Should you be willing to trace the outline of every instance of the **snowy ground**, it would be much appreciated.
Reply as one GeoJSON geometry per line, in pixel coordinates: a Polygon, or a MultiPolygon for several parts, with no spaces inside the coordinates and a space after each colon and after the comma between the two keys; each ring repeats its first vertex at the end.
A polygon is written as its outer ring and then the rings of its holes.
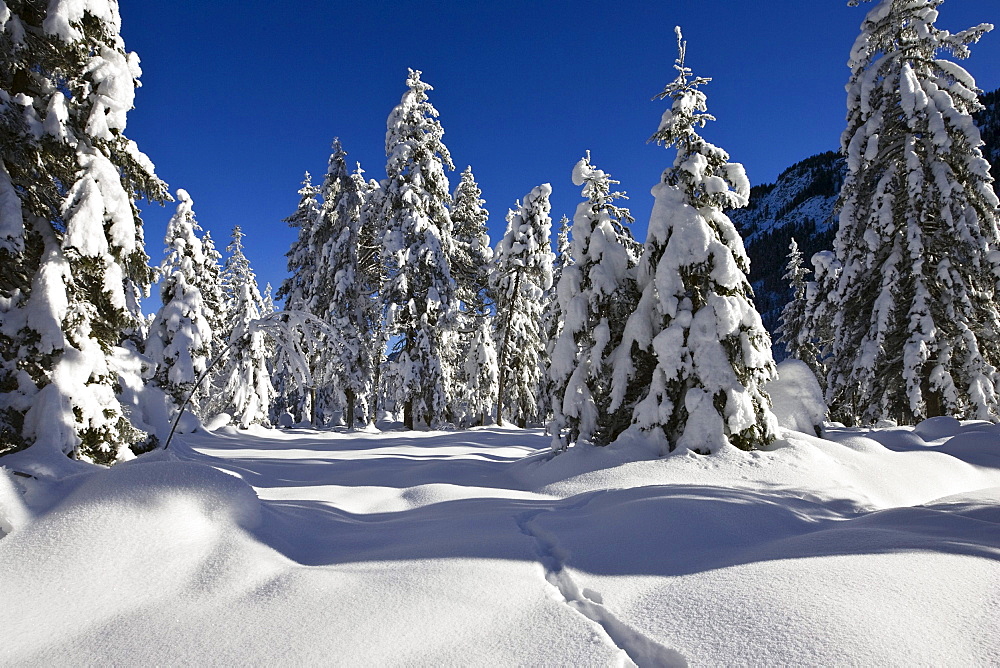
{"type": "MultiPolygon", "coordinates": [[[[552,459],[547,438],[534,431],[487,429],[449,433],[322,433],[309,430],[195,433],[163,452],[101,471],[29,479],[0,473],[0,552],[1,663],[21,665],[624,665],[997,665],[1000,657],[1000,427],[938,419],[914,428],[831,432],[827,441],[790,431],[768,452],[657,457],[639,440],[604,448],[578,448],[552,459]]],[[[0,460],[9,470],[44,469],[24,453],[0,460]]]]}

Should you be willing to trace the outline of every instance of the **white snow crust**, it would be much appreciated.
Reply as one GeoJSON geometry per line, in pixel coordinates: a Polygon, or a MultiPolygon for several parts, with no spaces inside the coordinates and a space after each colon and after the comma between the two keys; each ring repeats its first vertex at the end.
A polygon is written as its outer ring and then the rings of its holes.
{"type": "MultiPolygon", "coordinates": [[[[658,458],[660,446],[632,430],[608,447],[578,446],[554,457],[542,432],[492,427],[459,432],[319,432],[305,429],[198,432],[177,437],[171,448],[105,469],[65,459],[62,467],[44,466],[37,448],[0,459],[0,596],[5,614],[0,664],[37,665],[990,665],[1000,653],[995,625],[1000,609],[1000,425],[935,418],[914,428],[851,430],[826,425],[827,440],[785,429],[770,450],[745,453],[729,446],[708,457],[685,451],[658,458]]],[[[787,384],[804,388],[782,368],[787,384]]]]}

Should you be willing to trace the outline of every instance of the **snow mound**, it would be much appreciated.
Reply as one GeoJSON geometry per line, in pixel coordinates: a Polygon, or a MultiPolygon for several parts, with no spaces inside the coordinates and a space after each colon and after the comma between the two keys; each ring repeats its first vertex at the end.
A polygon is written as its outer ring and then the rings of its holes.
{"type": "Polygon", "coordinates": [[[12,477],[4,468],[0,468],[0,538],[25,525],[30,521],[31,514],[22,498],[22,494],[12,477]]]}
{"type": "Polygon", "coordinates": [[[961,422],[952,416],[940,416],[924,420],[914,427],[914,433],[926,441],[932,441],[951,437],[957,434],[961,431],[961,422]]]}
{"type": "Polygon", "coordinates": [[[772,400],[772,410],[782,428],[814,435],[820,435],[820,429],[828,411],[821,388],[810,368],[802,360],[788,359],[778,364],[778,378],[767,384],[766,389],[772,400]]]}
{"type": "Polygon", "coordinates": [[[238,589],[287,561],[250,538],[244,530],[260,523],[261,511],[255,492],[241,480],[201,464],[172,461],[160,454],[160,462],[142,459],[57,482],[35,482],[70,490],[60,502],[0,540],[0,599],[18,608],[30,600],[31,614],[13,615],[6,627],[0,659],[29,656],[51,643],[68,639],[52,637],[51,628],[61,628],[59,634],[84,634],[136,609],[210,590],[225,581],[238,589]]]}

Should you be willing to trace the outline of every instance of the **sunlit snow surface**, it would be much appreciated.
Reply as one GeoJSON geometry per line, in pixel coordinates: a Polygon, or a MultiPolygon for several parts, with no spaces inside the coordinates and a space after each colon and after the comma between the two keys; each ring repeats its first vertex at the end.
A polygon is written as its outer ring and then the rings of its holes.
{"type": "MultiPolygon", "coordinates": [[[[89,468],[59,480],[0,476],[0,564],[1,664],[59,665],[685,665],[996,665],[1000,651],[1000,427],[941,419],[917,427],[873,431],[831,430],[828,441],[789,431],[768,452],[657,457],[658,447],[628,435],[609,448],[580,447],[553,458],[541,432],[493,428],[459,432],[330,433],[306,430],[193,433],[163,452],[101,471],[89,468]]],[[[27,453],[0,460],[7,469],[25,471],[34,465],[27,453]]]]}

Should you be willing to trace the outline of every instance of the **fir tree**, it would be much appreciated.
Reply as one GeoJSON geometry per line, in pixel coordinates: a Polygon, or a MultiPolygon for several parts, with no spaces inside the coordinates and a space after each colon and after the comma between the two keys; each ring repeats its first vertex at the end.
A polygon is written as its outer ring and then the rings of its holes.
{"type": "MultiPolygon", "coordinates": [[[[160,293],[162,305],[152,323],[144,351],[157,365],[152,381],[167,393],[179,408],[192,393],[210,361],[212,333],[205,311],[205,304],[198,282],[197,272],[205,267],[206,263],[201,241],[197,235],[199,228],[194,216],[192,200],[185,190],[177,190],[177,211],[169,222],[165,237],[166,255],[160,267],[163,282],[160,293]]],[[[199,397],[193,399],[198,406],[199,397]]]]}
{"type": "Polygon", "coordinates": [[[769,337],[752,302],[752,291],[746,277],[749,267],[742,240],[723,209],[746,206],[750,188],[742,165],[730,163],[728,153],[702,139],[695,130],[714,118],[707,113],[706,96],[699,88],[711,80],[694,77],[685,65],[686,44],[678,27],[677,77],[658,97],[672,100],[652,140],[677,150],[676,160],[653,189],[655,201],[638,275],[642,298],[628,322],[615,373],[615,394],[612,408],[627,404],[630,386],[648,386],[647,395],[635,406],[634,422],[644,430],[664,435],[670,450],[677,448],[710,453],[730,443],[742,449],[754,449],[773,441],[776,424],[763,384],[775,376],[769,337]]]}
{"type": "Polygon", "coordinates": [[[216,334],[225,330],[228,319],[226,311],[225,297],[222,289],[221,264],[222,256],[215,247],[210,231],[206,230],[201,239],[203,263],[195,272],[195,284],[203,296],[205,317],[213,334],[211,358],[215,358],[225,344],[216,334]]]}
{"type": "Polygon", "coordinates": [[[383,183],[380,203],[384,217],[383,232],[383,261],[387,274],[381,293],[388,319],[390,335],[398,338],[396,403],[403,405],[405,427],[412,429],[417,422],[433,426],[447,422],[451,403],[452,371],[447,344],[448,332],[453,328],[454,282],[451,275],[452,225],[449,209],[451,198],[445,168],[454,169],[448,150],[442,141],[443,129],[437,119],[438,113],[428,100],[429,85],[420,80],[420,71],[409,70],[408,89],[388,118],[386,135],[387,177],[383,183]]]}
{"type": "Polygon", "coordinates": [[[346,424],[351,429],[355,424],[358,403],[371,401],[374,393],[374,369],[377,352],[373,344],[380,314],[375,297],[379,286],[374,281],[378,271],[362,263],[375,261],[375,256],[362,249],[361,212],[367,187],[359,167],[353,174],[349,172],[345,159],[347,155],[337,138],[322,189],[321,226],[329,230],[328,239],[321,249],[319,289],[312,303],[313,307],[338,335],[329,344],[326,364],[343,405],[346,424]]]}
{"type": "Polygon", "coordinates": [[[882,0],[868,13],[849,59],[852,72],[848,88],[848,124],[841,141],[849,168],[841,193],[835,254],[842,268],[829,296],[832,338],[827,397],[836,420],[867,424],[888,417],[905,424],[945,413],[964,418],[997,419],[1000,314],[996,301],[996,280],[1000,270],[997,198],[971,114],[981,108],[973,78],[954,62],[936,58],[941,51],[963,60],[970,54],[968,46],[993,27],[985,24],[954,34],[935,27],[941,0],[882,0]]]}
{"type": "Polygon", "coordinates": [[[624,193],[611,191],[611,186],[620,183],[591,164],[589,152],[574,168],[573,183],[582,187],[586,201],[579,203],[573,222],[572,263],[563,268],[557,292],[560,311],[564,314],[564,325],[553,350],[549,373],[554,385],[554,426],[551,431],[557,441],[563,428],[568,430],[567,443],[583,441],[606,446],[631,424],[631,411],[611,408],[613,353],[621,343],[626,320],[637,304],[638,297],[633,270],[638,262],[641,246],[636,243],[625,225],[634,221],[629,211],[614,204],[624,193]]]}
{"type": "Polygon", "coordinates": [[[474,178],[471,168],[467,166],[454,193],[451,213],[453,232],[452,274],[456,282],[456,297],[459,301],[459,310],[456,314],[456,338],[454,366],[456,370],[455,382],[465,390],[456,394],[455,403],[462,401],[466,422],[474,424],[484,424],[496,403],[498,388],[497,354],[492,336],[492,325],[490,313],[489,270],[493,257],[487,226],[489,214],[485,208],[480,189],[474,178]]]}
{"type": "Polygon", "coordinates": [[[314,244],[314,232],[320,221],[320,206],[317,198],[320,188],[312,184],[311,175],[306,171],[301,187],[298,192],[300,199],[295,212],[284,221],[290,226],[298,229],[297,237],[286,254],[290,277],[284,280],[276,293],[277,297],[284,300],[285,308],[291,310],[307,310],[315,291],[317,253],[314,244]]]}
{"type": "Polygon", "coordinates": [[[801,252],[795,239],[793,237],[790,242],[786,272],[783,277],[789,284],[793,297],[782,310],[778,332],[780,336],[779,341],[784,345],[788,356],[804,361],[816,373],[820,352],[816,345],[814,337],[807,324],[807,318],[809,307],[807,300],[808,285],[806,279],[808,272],[803,265],[801,252]]]}
{"type": "Polygon", "coordinates": [[[226,331],[228,346],[219,376],[220,393],[216,409],[229,412],[240,427],[246,429],[252,424],[269,425],[268,412],[274,393],[267,367],[268,355],[266,334],[260,326],[263,309],[263,300],[258,288],[255,275],[242,249],[243,232],[237,225],[233,230],[232,242],[227,249],[229,256],[223,269],[223,282],[230,321],[226,331]]]}
{"type": "MultiPolygon", "coordinates": [[[[555,259],[553,265],[553,278],[552,287],[546,291],[542,319],[545,336],[545,358],[550,365],[560,333],[564,324],[564,317],[557,294],[560,281],[565,267],[571,265],[573,261],[571,252],[570,233],[570,219],[564,214],[558,224],[555,259]]],[[[561,401],[562,391],[552,379],[548,368],[543,378],[544,389],[539,400],[539,412],[543,420],[551,425],[550,419],[553,414],[553,407],[556,401],[561,401]]]]}
{"type": "MultiPolygon", "coordinates": [[[[311,175],[306,171],[301,187],[298,192],[300,198],[295,212],[284,221],[291,227],[298,229],[298,233],[287,254],[287,266],[290,276],[283,281],[275,296],[284,300],[284,310],[301,311],[317,315],[312,305],[318,291],[317,284],[319,280],[321,249],[317,247],[317,230],[321,224],[321,210],[317,197],[321,188],[313,185],[311,175]]],[[[293,407],[301,419],[316,424],[316,396],[315,387],[304,388],[288,368],[278,368],[274,380],[280,391],[280,402],[287,405],[276,407],[276,412],[282,412],[288,406],[293,407]]],[[[315,373],[318,360],[310,359],[310,366],[315,373]]],[[[316,374],[311,374],[310,385],[313,378],[316,374]]]]}
{"type": "Polygon", "coordinates": [[[140,72],[136,55],[125,51],[117,2],[96,0],[84,3],[65,0],[28,0],[4,5],[0,14],[0,317],[0,454],[38,444],[102,463],[113,463],[136,436],[114,394],[118,376],[111,361],[113,348],[127,336],[136,338],[145,326],[137,298],[148,291],[151,274],[144,248],[141,221],[134,203],[139,196],[161,201],[170,199],[164,184],[156,177],[150,160],[123,134],[140,72]]]}
{"type": "MultiPolygon", "coordinates": [[[[222,285],[221,253],[216,249],[210,231],[206,230],[201,238],[203,265],[195,271],[195,283],[201,294],[203,301],[203,313],[212,334],[209,357],[210,366],[224,351],[228,345],[229,320],[226,301],[222,285]]],[[[213,399],[219,392],[219,366],[211,366],[208,379],[204,380],[196,393],[198,400],[195,410],[200,416],[209,416],[212,409],[213,399]]]]}
{"type": "Polygon", "coordinates": [[[495,326],[499,373],[497,416],[498,425],[508,418],[522,427],[537,417],[539,392],[543,389],[542,359],[546,344],[541,320],[544,294],[552,285],[553,254],[550,248],[551,219],[549,215],[551,188],[550,184],[542,184],[531,191],[517,208],[508,212],[506,233],[496,248],[493,291],[496,302],[495,326]]]}
{"type": "Polygon", "coordinates": [[[273,295],[273,289],[270,282],[266,283],[264,291],[262,295],[262,316],[265,317],[275,312],[275,307],[273,295]]]}

